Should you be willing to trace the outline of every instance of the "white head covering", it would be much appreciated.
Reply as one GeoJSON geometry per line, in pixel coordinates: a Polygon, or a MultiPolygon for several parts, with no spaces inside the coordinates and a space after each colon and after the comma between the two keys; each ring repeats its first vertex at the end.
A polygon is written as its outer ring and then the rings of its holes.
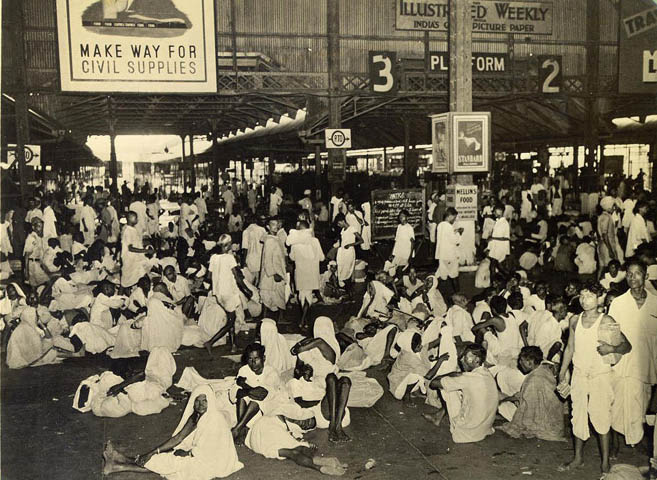
{"type": "Polygon", "coordinates": [[[339,344],[335,336],[335,332],[333,322],[329,317],[321,316],[316,319],[314,324],[313,333],[313,337],[322,339],[336,352],[336,364],[341,355],[339,344]]]}
{"type": "Polygon", "coordinates": [[[313,192],[309,189],[307,189],[304,191],[304,195],[311,195],[312,193],[313,192]]]}
{"type": "Polygon", "coordinates": [[[15,288],[15,289],[17,293],[19,296],[20,297],[24,299],[26,298],[26,296],[24,292],[20,286],[17,283],[13,282],[9,284],[15,288]]]}
{"type": "Polygon", "coordinates": [[[613,197],[609,196],[606,196],[600,201],[600,205],[602,209],[607,211],[612,209],[615,203],[615,201],[613,197]]]}
{"type": "MultiPolygon", "coordinates": [[[[223,414],[217,409],[215,393],[209,385],[201,385],[194,389],[189,399],[181,419],[172,436],[180,432],[194,411],[194,404],[197,397],[204,394],[207,400],[207,410],[199,419],[195,429],[188,437],[184,439],[179,448],[187,450],[191,449],[195,462],[190,468],[185,470],[187,477],[202,480],[209,480],[216,477],[223,478],[243,468],[243,464],[239,462],[235,448],[230,428],[223,414]]],[[[157,461],[157,455],[146,463],[146,469],[150,461],[157,461]]]]}
{"type": "Polygon", "coordinates": [[[412,348],[412,343],[415,336],[420,334],[414,330],[406,330],[399,335],[397,339],[397,343],[403,352],[415,353],[412,348]]]}
{"type": "Polygon", "coordinates": [[[272,367],[280,374],[295,367],[295,359],[290,352],[287,342],[283,336],[278,332],[276,323],[271,318],[266,318],[262,320],[260,330],[261,343],[265,348],[266,359],[265,364],[272,367]]]}
{"type": "Polygon", "coordinates": [[[174,359],[170,352],[165,347],[156,347],[150,352],[145,369],[145,374],[146,380],[159,384],[164,391],[171,386],[176,369],[176,364],[174,359]]]}

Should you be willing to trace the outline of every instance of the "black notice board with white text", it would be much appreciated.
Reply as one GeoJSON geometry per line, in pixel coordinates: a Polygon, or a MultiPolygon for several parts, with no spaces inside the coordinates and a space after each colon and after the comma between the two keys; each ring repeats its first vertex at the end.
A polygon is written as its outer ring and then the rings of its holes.
{"type": "Polygon", "coordinates": [[[395,239],[396,231],[398,224],[398,216],[400,211],[405,209],[409,212],[408,223],[413,225],[416,237],[424,235],[425,231],[426,213],[425,190],[420,188],[413,189],[377,190],[372,191],[371,197],[372,213],[372,236],[373,240],[385,239],[395,239]]]}

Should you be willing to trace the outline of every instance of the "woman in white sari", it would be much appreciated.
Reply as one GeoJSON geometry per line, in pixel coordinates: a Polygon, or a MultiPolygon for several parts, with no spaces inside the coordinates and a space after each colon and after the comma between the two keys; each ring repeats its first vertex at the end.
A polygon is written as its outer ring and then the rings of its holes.
{"type": "Polygon", "coordinates": [[[260,327],[260,336],[262,345],[265,347],[266,355],[265,364],[271,366],[280,374],[294,368],[296,361],[295,357],[290,352],[290,348],[287,341],[283,335],[278,332],[276,324],[272,319],[266,318],[262,320],[260,327]]]}
{"type": "Polygon", "coordinates": [[[18,369],[31,366],[38,366],[57,362],[57,352],[54,348],[52,342],[44,337],[44,334],[37,325],[37,313],[36,308],[23,308],[20,318],[20,323],[12,333],[9,339],[6,362],[8,367],[12,369],[18,369]]]}
{"type": "Polygon", "coordinates": [[[156,448],[145,454],[132,458],[122,454],[115,450],[109,441],[103,453],[104,463],[103,475],[107,475],[119,472],[156,473],[169,480],[210,480],[214,478],[224,478],[243,468],[243,464],[239,462],[228,422],[224,415],[216,409],[214,392],[209,385],[203,385],[196,388],[191,395],[181,419],[171,438],[156,448]]]}

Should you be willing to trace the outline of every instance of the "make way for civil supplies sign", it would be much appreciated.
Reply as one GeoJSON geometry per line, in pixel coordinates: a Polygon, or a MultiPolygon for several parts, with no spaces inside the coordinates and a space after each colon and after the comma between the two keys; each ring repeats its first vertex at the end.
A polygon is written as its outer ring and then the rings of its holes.
{"type": "Polygon", "coordinates": [[[60,59],[61,87],[63,91],[206,93],[216,93],[216,68],[214,0],[56,0],[60,59]]]}
{"type": "MultiPolygon", "coordinates": [[[[553,2],[474,0],[471,7],[474,33],[533,34],[548,35],[552,34],[553,22],[553,2]]],[[[396,30],[448,31],[449,23],[449,11],[448,0],[396,0],[396,30]]]]}

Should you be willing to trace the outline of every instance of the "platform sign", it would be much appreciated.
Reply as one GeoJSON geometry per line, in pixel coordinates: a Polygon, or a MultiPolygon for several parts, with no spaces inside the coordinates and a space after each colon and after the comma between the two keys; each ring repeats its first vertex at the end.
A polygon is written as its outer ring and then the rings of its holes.
{"type": "Polygon", "coordinates": [[[61,84],[62,91],[100,92],[169,93],[216,93],[216,70],[214,0],[56,0],[61,84]]]}
{"type": "MultiPolygon", "coordinates": [[[[472,57],[472,65],[473,73],[505,73],[509,64],[509,58],[507,53],[491,53],[487,52],[481,53],[477,53],[473,52],[472,57]]],[[[448,52],[430,52],[429,61],[429,68],[432,73],[445,73],[449,71],[449,56],[448,52]]]]}
{"type": "Polygon", "coordinates": [[[620,36],[619,59],[619,93],[657,93],[657,4],[652,0],[623,0],[620,4],[620,36]]]}
{"type": "MultiPolygon", "coordinates": [[[[554,11],[553,2],[522,1],[473,0],[471,9],[473,22],[473,33],[480,33],[551,35],[553,27],[553,15],[554,11]]],[[[395,0],[396,14],[396,20],[395,29],[400,30],[411,30],[443,32],[447,32],[449,27],[449,0],[395,0]]]]}
{"type": "Polygon", "coordinates": [[[326,128],[325,131],[325,140],[327,149],[346,149],[351,148],[351,129],[330,129],[326,128]]]}
{"type": "MultiPolygon", "coordinates": [[[[41,166],[41,146],[37,145],[25,145],[24,149],[25,157],[25,166],[36,167],[41,166]]],[[[7,152],[6,161],[5,163],[4,158],[0,161],[0,168],[5,169],[11,168],[16,161],[16,144],[7,144],[7,152]]]]}
{"type": "Polygon", "coordinates": [[[368,56],[370,90],[375,93],[388,93],[398,91],[398,83],[396,73],[396,52],[388,51],[369,51],[368,56]]]}

